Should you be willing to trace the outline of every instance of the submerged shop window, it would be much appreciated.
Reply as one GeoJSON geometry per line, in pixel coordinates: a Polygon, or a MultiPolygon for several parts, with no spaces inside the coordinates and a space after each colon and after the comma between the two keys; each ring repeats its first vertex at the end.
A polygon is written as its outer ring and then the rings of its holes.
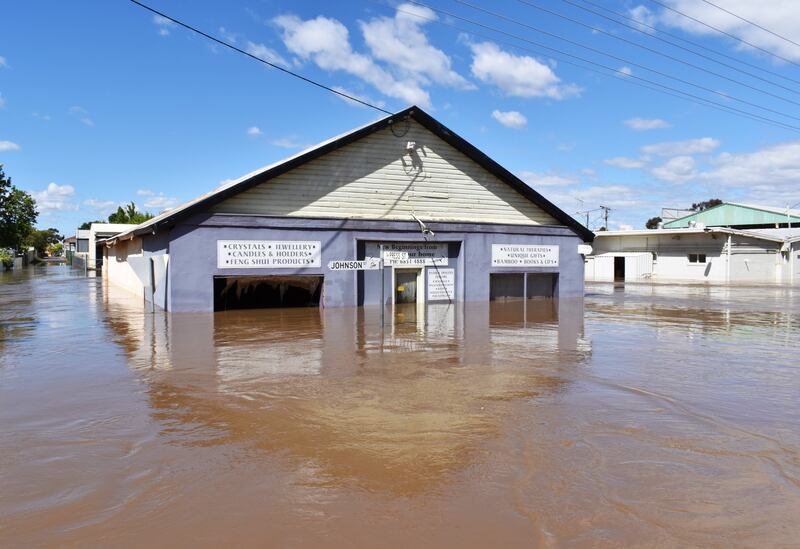
{"type": "Polygon", "coordinates": [[[554,298],[557,294],[558,275],[554,273],[490,273],[490,301],[502,301],[544,298],[554,298]]]}
{"type": "Polygon", "coordinates": [[[702,253],[689,253],[688,256],[689,263],[700,264],[706,264],[706,254],[702,253]]]}
{"type": "Polygon", "coordinates": [[[214,311],[222,311],[236,309],[274,308],[295,307],[313,307],[320,306],[323,283],[323,276],[239,276],[237,277],[214,277],[214,311]]]}

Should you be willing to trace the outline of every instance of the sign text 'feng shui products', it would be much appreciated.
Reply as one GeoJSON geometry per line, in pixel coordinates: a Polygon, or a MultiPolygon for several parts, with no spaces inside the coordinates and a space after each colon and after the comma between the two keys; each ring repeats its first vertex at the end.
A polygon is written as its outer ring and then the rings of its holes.
{"type": "Polygon", "coordinates": [[[217,267],[221,269],[244,268],[312,268],[321,266],[320,254],[321,248],[321,241],[275,241],[253,240],[217,240],[217,267]]]}
{"type": "Polygon", "coordinates": [[[546,246],[542,245],[530,245],[492,244],[492,267],[559,267],[559,245],[546,246]]]}

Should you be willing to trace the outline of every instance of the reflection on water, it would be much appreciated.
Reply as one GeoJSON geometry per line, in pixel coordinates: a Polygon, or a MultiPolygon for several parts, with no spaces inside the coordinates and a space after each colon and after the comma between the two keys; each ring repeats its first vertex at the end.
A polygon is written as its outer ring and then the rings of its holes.
{"type": "Polygon", "coordinates": [[[59,267],[2,276],[0,350],[0,537],[22,544],[144,545],[179,539],[193,545],[344,546],[447,546],[790,545],[799,533],[794,519],[800,511],[800,409],[796,343],[800,305],[796,291],[781,288],[731,290],[642,286],[621,292],[610,285],[591,286],[587,300],[537,300],[458,305],[401,306],[388,310],[383,328],[376,308],[255,310],[193,315],[145,314],[139,299],[59,267]]]}

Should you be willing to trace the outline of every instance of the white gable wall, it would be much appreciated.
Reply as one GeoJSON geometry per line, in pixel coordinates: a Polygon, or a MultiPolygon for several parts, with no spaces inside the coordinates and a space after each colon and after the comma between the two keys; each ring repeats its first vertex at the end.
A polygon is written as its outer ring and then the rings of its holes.
{"type": "Polygon", "coordinates": [[[374,133],[217,204],[212,209],[215,213],[302,217],[376,219],[412,221],[412,213],[424,221],[453,221],[534,225],[563,225],[539,207],[450,145],[411,119],[407,131],[404,123],[374,133]],[[406,143],[415,142],[414,155],[406,154],[406,143]]]}

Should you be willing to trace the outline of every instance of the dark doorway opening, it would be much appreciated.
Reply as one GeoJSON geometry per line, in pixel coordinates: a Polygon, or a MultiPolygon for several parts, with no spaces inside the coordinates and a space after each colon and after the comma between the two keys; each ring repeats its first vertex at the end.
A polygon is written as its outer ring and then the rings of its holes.
{"type": "Polygon", "coordinates": [[[95,269],[101,269],[103,265],[104,255],[104,250],[105,246],[101,244],[97,244],[95,248],[95,269]]]}
{"type": "Polygon", "coordinates": [[[625,281],[625,257],[620,257],[616,256],[618,257],[614,257],[614,281],[625,281]]]}
{"type": "Polygon", "coordinates": [[[299,307],[318,307],[321,301],[323,282],[323,276],[240,276],[238,277],[214,277],[214,311],[222,311],[236,309],[278,308],[299,307]]]}

